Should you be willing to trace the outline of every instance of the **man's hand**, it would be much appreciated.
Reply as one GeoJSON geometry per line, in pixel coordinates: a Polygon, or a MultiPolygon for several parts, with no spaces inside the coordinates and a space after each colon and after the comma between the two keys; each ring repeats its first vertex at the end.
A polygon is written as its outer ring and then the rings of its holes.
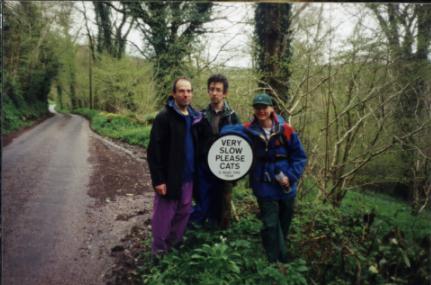
{"type": "Polygon", "coordinates": [[[279,182],[281,186],[285,187],[289,187],[290,185],[289,180],[287,176],[284,176],[286,177],[282,177],[284,178],[279,182]]]}
{"type": "Polygon", "coordinates": [[[156,193],[157,193],[162,196],[166,195],[167,191],[167,189],[166,184],[162,184],[155,186],[155,189],[156,193]]]}

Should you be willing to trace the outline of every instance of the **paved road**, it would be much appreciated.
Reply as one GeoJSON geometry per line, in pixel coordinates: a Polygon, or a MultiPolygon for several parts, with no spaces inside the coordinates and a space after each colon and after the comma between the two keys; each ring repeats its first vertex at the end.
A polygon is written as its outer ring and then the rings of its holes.
{"type": "Polygon", "coordinates": [[[86,211],[92,201],[86,194],[92,169],[88,162],[90,133],[87,121],[78,116],[72,115],[58,114],[20,136],[3,149],[3,162],[2,191],[3,259],[2,278],[3,284],[11,285],[40,284],[46,285],[55,284],[101,284],[100,276],[103,272],[103,261],[92,260],[90,256],[85,254],[84,243],[89,240],[88,233],[84,230],[88,225],[86,211]]]}

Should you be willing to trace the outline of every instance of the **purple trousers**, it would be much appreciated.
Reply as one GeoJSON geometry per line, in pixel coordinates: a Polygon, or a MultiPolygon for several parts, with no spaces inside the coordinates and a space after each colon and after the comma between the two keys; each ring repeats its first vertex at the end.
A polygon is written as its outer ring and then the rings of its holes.
{"type": "Polygon", "coordinates": [[[180,200],[168,200],[156,193],[154,197],[154,201],[152,221],[152,231],[153,237],[152,250],[152,254],[155,255],[166,252],[168,250],[173,246],[181,242],[190,216],[192,204],[192,194],[193,182],[187,182],[182,185],[182,192],[180,200]]]}

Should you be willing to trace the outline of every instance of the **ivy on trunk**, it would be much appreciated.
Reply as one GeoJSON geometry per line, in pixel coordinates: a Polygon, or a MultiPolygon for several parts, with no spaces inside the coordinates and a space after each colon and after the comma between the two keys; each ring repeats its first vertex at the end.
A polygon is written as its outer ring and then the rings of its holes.
{"type": "Polygon", "coordinates": [[[291,59],[291,35],[290,28],[291,4],[260,3],[256,5],[255,16],[255,42],[256,40],[255,58],[257,70],[260,74],[260,81],[259,86],[276,99],[275,101],[280,112],[283,113],[287,110],[280,108],[283,102],[287,102],[289,88],[288,84],[290,73],[288,65],[291,59]]]}

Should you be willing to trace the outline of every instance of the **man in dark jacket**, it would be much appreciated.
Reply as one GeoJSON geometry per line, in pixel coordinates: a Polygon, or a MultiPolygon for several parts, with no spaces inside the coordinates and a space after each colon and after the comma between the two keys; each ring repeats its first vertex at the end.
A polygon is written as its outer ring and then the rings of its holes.
{"type": "Polygon", "coordinates": [[[192,203],[193,180],[197,167],[196,158],[199,152],[197,140],[201,135],[201,128],[202,114],[191,107],[192,89],[190,80],[182,76],[174,81],[172,93],[165,107],[156,117],[151,130],[150,141],[147,153],[152,182],[155,192],[152,226],[153,239],[152,252],[155,256],[168,250],[182,241],[186,226],[190,215],[192,203]]]}
{"type": "MultiPolygon", "coordinates": [[[[210,173],[207,163],[205,158],[199,169],[199,186],[196,198],[196,204],[193,209],[191,221],[202,225],[207,219],[211,226],[219,227],[223,229],[229,226],[231,218],[231,203],[232,183],[220,180],[210,173]]],[[[228,81],[226,77],[220,74],[210,76],[207,82],[207,87],[210,103],[207,108],[202,111],[204,123],[212,134],[210,139],[203,145],[209,146],[218,138],[221,128],[227,125],[240,123],[239,117],[230,107],[226,100],[228,93],[228,81]]]]}

